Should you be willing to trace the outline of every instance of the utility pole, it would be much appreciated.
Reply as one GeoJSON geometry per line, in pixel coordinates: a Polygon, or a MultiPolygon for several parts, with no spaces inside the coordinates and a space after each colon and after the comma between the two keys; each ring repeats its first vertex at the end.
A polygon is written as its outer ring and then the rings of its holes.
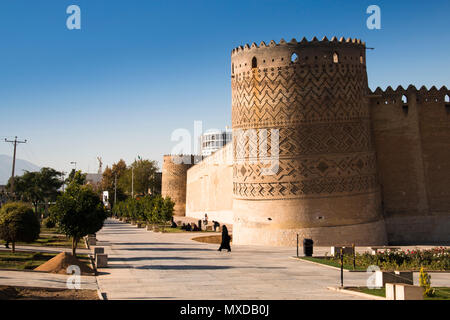
{"type": "Polygon", "coordinates": [[[5,142],[13,143],[14,144],[13,161],[12,167],[11,184],[11,192],[14,193],[14,186],[15,168],[16,156],[16,152],[17,144],[26,143],[27,143],[27,140],[19,141],[17,135],[14,140],[7,140],[5,137],[5,142]]]}
{"type": "Polygon", "coordinates": [[[116,205],[117,195],[117,173],[115,173],[115,177],[114,192],[114,206],[116,205]]]}
{"type": "Polygon", "coordinates": [[[134,168],[132,165],[132,198],[134,198],[134,168]]]}

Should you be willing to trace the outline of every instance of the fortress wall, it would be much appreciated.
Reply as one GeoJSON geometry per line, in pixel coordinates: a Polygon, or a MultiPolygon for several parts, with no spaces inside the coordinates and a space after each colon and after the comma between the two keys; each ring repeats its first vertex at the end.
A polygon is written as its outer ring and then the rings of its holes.
{"type": "Polygon", "coordinates": [[[419,90],[410,85],[407,90],[400,87],[395,90],[389,87],[384,92],[379,88],[374,92],[371,98],[371,111],[374,137],[377,154],[377,162],[382,192],[384,212],[389,241],[393,244],[448,244],[450,240],[450,212],[449,208],[450,194],[449,188],[450,182],[450,116],[445,106],[444,97],[446,89],[439,91],[433,89],[429,91],[424,88],[419,90]],[[405,102],[401,101],[403,96],[407,98],[405,102]]]}
{"type": "MultiPolygon", "coordinates": [[[[409,101],[407,113],[403,110],[402,93],[397,93],[392,90],[388,90],[377,97],[371,98],[371,106],[372,124],[377,155],[377,161],[382,194],[384,211],[387,216],[402,216],[426,214],[428,211],[428,207],[423,166],[421,140],[419,128],[419,111],[416,101],[416,95],[413,91],[408,93],[409,101]]],[[[376,91],[374,96],[378,96],[376,91]]]]}
{"type": "Polygon", "coordinates": [[[186,216],[199,219],[203,219],[206,212],[209,221],[215,220],[221,223],[233,224],[232,199],[232,144],[230,143],[220,150],[205,158],[199,163],[192,167],[187,171],[186,208],[186,216]]]}
{"type": "Polygon", "coordinates": [[[375,151],[373,144],[367,95],[368,90],[365,60],[365,44],[355,39],[324,39],[320,41],[315,38],[311,42],[306,40],[265,44],[240,47],[232,51],[232,120],[234,133],[240,130],[256,130],[258,139],[254,140],[233,138],[234,150],[233,183],[233,209],[234,213],[233,242],[241,244],[292,245],[296,233],[308,235],[319,245],[328,245],[343,241],[359,245],[383,244],[387,241],[381,212],[379,188],[377,177],[375,151]],[[261,175],[265,163],[251,156],[250,151],[266,140],[269,146],[272,139],[272,132],[265,138],[258,135],[265,130],[279,130],[279,169],[272,175],[261,175]],[[291,59],[294,53],[299,57],[295,60],[291,59]]]}
{"type": "MultiPolygon", "coordinates": [[[[420,90],[418,95],[420,108],[420,127],[422,142],[422,150],[430,215],[448,216],[450,213],[450,107],[446,107],[444,99],[445,95],[450,93],[450,91],[444,89],[438,90],[434,87],[428,91],[424,87],[420,90]]],[[[450,238],[450,228],[448,231],[450,238]]]]}

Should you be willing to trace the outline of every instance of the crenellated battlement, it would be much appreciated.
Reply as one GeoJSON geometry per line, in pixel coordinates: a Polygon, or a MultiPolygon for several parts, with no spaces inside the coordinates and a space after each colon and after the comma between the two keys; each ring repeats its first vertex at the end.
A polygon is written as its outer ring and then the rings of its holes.
{"type": "Polygon", "coordinates": [[[282,38],[278,43],[272,40],[267,44],[262,40],[258,46],[254,41],[252,44],[246,44],[243,46],[238,46],[232,50],[232,55],[235,55],[244,52],[250,51],[254,49],[262,48],[285,47],[314,46],[327,44],[340,46],[365,47],[365,43],[359,39],[353,38],[348,38],[342,37],[338,39],[335,35],[330,41],[325,35],[320,41],[317,37],[313,37],[311,40],[307,40],[305,36],[301,41],[297,41],[294,37],[291,41],[287,42],[282,38]]]}
{"type": "Polygon", "coordinates": [[[429,89],[425,86],[423,86],[418,89],[413,85],[409,85],[406,89],[401,86],[399,86],[394,90],[390,85],[384,90],[378,87],[372,92],[369,88],[370,93],[369,97],[372,101],[372,106],[374,101],[376,105],[383,104],[396,104],[401,102],[406,105],[411,99],[414,95],[417,103],[447,103],[446,98],[450,97],[450,92],[445,85],[438,89],[434,86],[429,89]]]}
{"type": "Polygon", "coordinates": [[[330,41],[326,36],[320,40],[315,37],[311,40],[304,38],[299,42],[293,38],[289,43],[282,39],[277,43],[272,39],[268,45],[263,40],[258,46],[256,43],[248,44],[233,49],[231,54],[232,68],[232,78],[241,75],[250,74],[251,71],[256,71],[271,70],[277,68],[290,68],[294,67],[303,68],[317,67],[324,68],[331,71],[334,67],[345,68],[352,67],[364,70],[366,66],[366,53],[365,42],[355,38],[342,38],[333,37],[330,41]]]}

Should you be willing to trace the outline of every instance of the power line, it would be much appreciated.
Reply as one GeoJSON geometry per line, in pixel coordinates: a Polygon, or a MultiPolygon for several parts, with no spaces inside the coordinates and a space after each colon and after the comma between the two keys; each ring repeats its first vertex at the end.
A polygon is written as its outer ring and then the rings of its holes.
{"type": "Polygon", "coordinates": [[[16,152],[17,144],[23,144],[27,143],[27,140],[22,140],[24,141],[18,140],[18,139],[17,135],[14,139],[15,140],[9,140],[5,138],[5,142],[10,143],[11,143],[14,145],[13,158],[12,170],[11,181],[11,192],[14,193],[14,184],[15,168],[16,156],[16,152]]]}

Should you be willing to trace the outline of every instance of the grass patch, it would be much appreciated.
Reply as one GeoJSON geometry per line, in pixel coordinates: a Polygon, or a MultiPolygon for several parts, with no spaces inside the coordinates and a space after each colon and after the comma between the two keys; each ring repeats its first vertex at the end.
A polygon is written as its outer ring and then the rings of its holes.
{"type": "Polygon", "coordinates": [[[425,300],[450,300],[450,287],[436,287],[435,290],[435,296],[433,297],[425,297],[425,300]]]}
{"type": "Polygon", "coordinates": [[[385,288],[378,288],[372,289],[365,287],[352,287],[354,288],[349,288],[347,289],[363,293],[368,294],[385,298],[386,297],[386,293],[385,288]]]}
{"type": "Polygon", "coordinates": [[[44,263],[54,257],[56,253],[27,252],[21,252],[17,251],[14,254],[8,251],[0,251],[0,268],[4,269],[19,270],[31,270],[44,263]]]}
{"type": "MultiPolygon", "coordinates": [[[[299,259],[305,260],[322,264],[338,268],[340,268],[340,262],[337,261],[331,258],[323,257],[324,258],[314,257],[299,257],[299,259]]],[[[352,270],[365,271],[366,269],[361,267],[357,265],[355,269],[353,269],[353,264],[346,264],[344,261],[344,269],[348,270],[352,270]]]]}
{"type": "MultiPolygon", "coordinates": [[[[16,245],[30,246],[47,247],[57,247],[72,248],[72,239],[67,237],[63,235],[51,234],[42,234],[45,232],[41,231],[39,238],[33,242],[29,243],[21,242],[17,242],[16,245]]],[[[86,248],[84,240],[79,240],[77,248],[86,248]]],[[[1,245],[5,243],[4,241],[1,241],[1,245]]],[[[11,242],[10,245],[11,247],[11,242]]]]}
{"type": "MultiPolygon", "coordinates": [[[[450,300],[450,287],[434,287],[435,291],[435,296],[431,297],[424,297],[424,300],[450,300]]],[[[386,293],[385,288],[382,288],[370,289],[366,287],[354,287],[350,288],[347,288],[347,289],[363,293],[381,297],[385,298],[386,297],[386,293]]]]}
{"type": "MultiPolygon", "coordinates": [[[[32,270],[56,256],[59,253],[36,252],[15,251],[14,255],[11,251],[0,251],[0,269],[21,270],[32,270]]],[[[78,253],[77,258],[84,263],[89,266],[90,258],[86,255],[79,255],[78,253]]]]}
{"type": "Polygon", "coordinates": [[[198,231],[190,231],[182,230],[180,226],[177,226],[177,228],[172,228],[169,226],[164,228],[164,232],[160,226],[160,231],[161,231],[165,233],[172,233],[189,232],[201,232],[206,233],[206,232],[210,233],[215,231],[208,231],[204,230],[198,231]]]}
{"type": "Polygon", "coordinates": [[[53,234],[57,235],[60,234],[57,228],[56,227],[54,228],[48,228],[44,226],[41,226],[40,232],[46,234],[53,234]]]}

